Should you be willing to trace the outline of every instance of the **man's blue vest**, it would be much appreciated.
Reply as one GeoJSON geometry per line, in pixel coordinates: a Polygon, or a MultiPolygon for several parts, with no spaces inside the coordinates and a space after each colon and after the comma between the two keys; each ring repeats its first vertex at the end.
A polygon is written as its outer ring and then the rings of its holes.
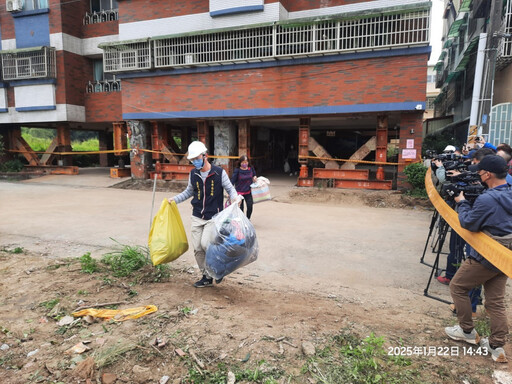
{"type": "Polygon", "coordinates": [[[222,182],[222,168],[217,166],[211,165],[211,168],[207,177],[203,183],[199,169],[193,169],[190,174],[190,180],[193,187],[193,197],[191,203],[193,207],[193,216],[206,220],[210,220],[215,214],[223,210],[223,199],[224,201],[222,182]]]}

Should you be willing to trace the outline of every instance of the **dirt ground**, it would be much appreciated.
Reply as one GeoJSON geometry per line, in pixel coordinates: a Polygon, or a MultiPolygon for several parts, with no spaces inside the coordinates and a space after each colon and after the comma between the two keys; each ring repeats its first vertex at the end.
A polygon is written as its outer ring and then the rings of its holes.
{"type": "MultiPolygon", "coordinates": [[[[191,285],[199,276],[190,250],[170,266],[170,277],[155,278],[149,265],[137,276],[117,278],[105,270],[91,274],[82,272],[78,257],[89,251],[96,260],[112,248],[110,236],[123,244],[144,244],[146,233],[138,228],[151,201],[148,186],[129,182],[115,186],[65,185],[51,178],[36,181],[0,182],[0,330],[0,383],[223,383],[229,380],[219,372],[232,372],[241,377],[236,383],[338,383],[335,378],[322,375],[319,359],[339,357],[337,352],[328,348],[334,339],[347,334],[362,340],[372,334],[384,338],[384,355],[374,361],[378,365],[391,355],[417,348],[415,353],[408,357],[410,365],[397,367],[405,373],[394,380],[382,378],[374,382],[461,383],[511,382],[509,364],[494,364],[489,356],[470,355],[462,344],[450,341],[444,336],[443,327],[456,324],[446,304],[422,296],[431,270],[418,262],[426,240],[431,213],[426,203],[391,192],[365,191],[335,191],[289,187],[289,183],[275,184],[273,201],[256,205],[253,220],[261,246],[259,260],[231,274],[221,284],[205,289],[194,289],[191,285]],[[101,308],[110,302],[119,310],[154,304],[159,310],[140,318],[121,322],[74,319],[71,324],[58,324],[63,317],[80,308],[101,308]],[[88,348],[81,353],[68,351],[81,342],[88,348]],[[133,202],[146,201],[141,208],[133,202]]],[[[434,282],[430,293],[449,299],[446,287],[434,282]]],[[[188,233],[190,206],[182,203],[179,207],[188,233]]],[[[155,204],[170,193],[169,185],[159,185],[155,204]]],[[[479,321],[485,324],[485,313],[479,311],[479,321]]],[[[512,357],[512,349],[506,345],[506,353],[512,357]]]]}

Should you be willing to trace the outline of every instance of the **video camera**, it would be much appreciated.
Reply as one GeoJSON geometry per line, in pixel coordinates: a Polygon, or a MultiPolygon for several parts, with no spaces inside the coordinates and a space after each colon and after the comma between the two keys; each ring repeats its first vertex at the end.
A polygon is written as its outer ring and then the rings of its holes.
{"type": "Polygon", "coordinates": [[[452,176],[447,176],[450,182],[451,183],[442,185],[440,195],[446,200],[452,200],[462,192],[463,192],[466,199],[472,203],[478,196],[482,194],[486,187],[481,184],[480,177],[477,172],[462,171],[462,173],[452,176]]]}

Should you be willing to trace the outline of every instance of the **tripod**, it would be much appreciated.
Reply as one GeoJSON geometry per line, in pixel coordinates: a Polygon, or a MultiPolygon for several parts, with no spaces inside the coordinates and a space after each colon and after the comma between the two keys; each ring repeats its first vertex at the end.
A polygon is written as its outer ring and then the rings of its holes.
{"type": "Polygon", "coordinates": [[[443,269],[439,270],[439,258],[442,252],[443,246],[449,231],[451,231],[450,234],[449,246],[450,250],[447,260],[447,270],[449,269],[454,275],[457,268],[465,257],[464,254],[464,250],[465,242],[446,222],[436,211],[433,215],[429,232],[422,257],[420,262],[431,267],[431,273],[426,287],[424,291],[424,295],[430,298],[449,304],[451,304],[451,302],[430,294],[428,291],[434,275],[439,276],[443,269]],[[428,247],[429,240],[436,226],[436,222],[438,222],[437,228],[438,226],[437,239],[433,237],[432,252],[437,254],[433,264],[430,265],[424,261],[425,254],[428,247]]]}

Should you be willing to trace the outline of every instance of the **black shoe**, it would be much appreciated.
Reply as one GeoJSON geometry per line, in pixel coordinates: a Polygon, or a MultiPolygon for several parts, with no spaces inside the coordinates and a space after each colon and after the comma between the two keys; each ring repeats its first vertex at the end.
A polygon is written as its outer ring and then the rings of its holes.
{"type": "Polygon", "coordinates": [[[216,279],[215,282],[216,284],[220,284],[223,280],[223,277],[219,278],[221,279],[216,279]]]}
{"type": "Polygon", "coordinates": [[[209,278],[205,275],[203,275],[202,279],[194,283],[194,287],[198,288],[209,287],[207,286],[212,286],[213,282],[213,278],[209,278]]]}

